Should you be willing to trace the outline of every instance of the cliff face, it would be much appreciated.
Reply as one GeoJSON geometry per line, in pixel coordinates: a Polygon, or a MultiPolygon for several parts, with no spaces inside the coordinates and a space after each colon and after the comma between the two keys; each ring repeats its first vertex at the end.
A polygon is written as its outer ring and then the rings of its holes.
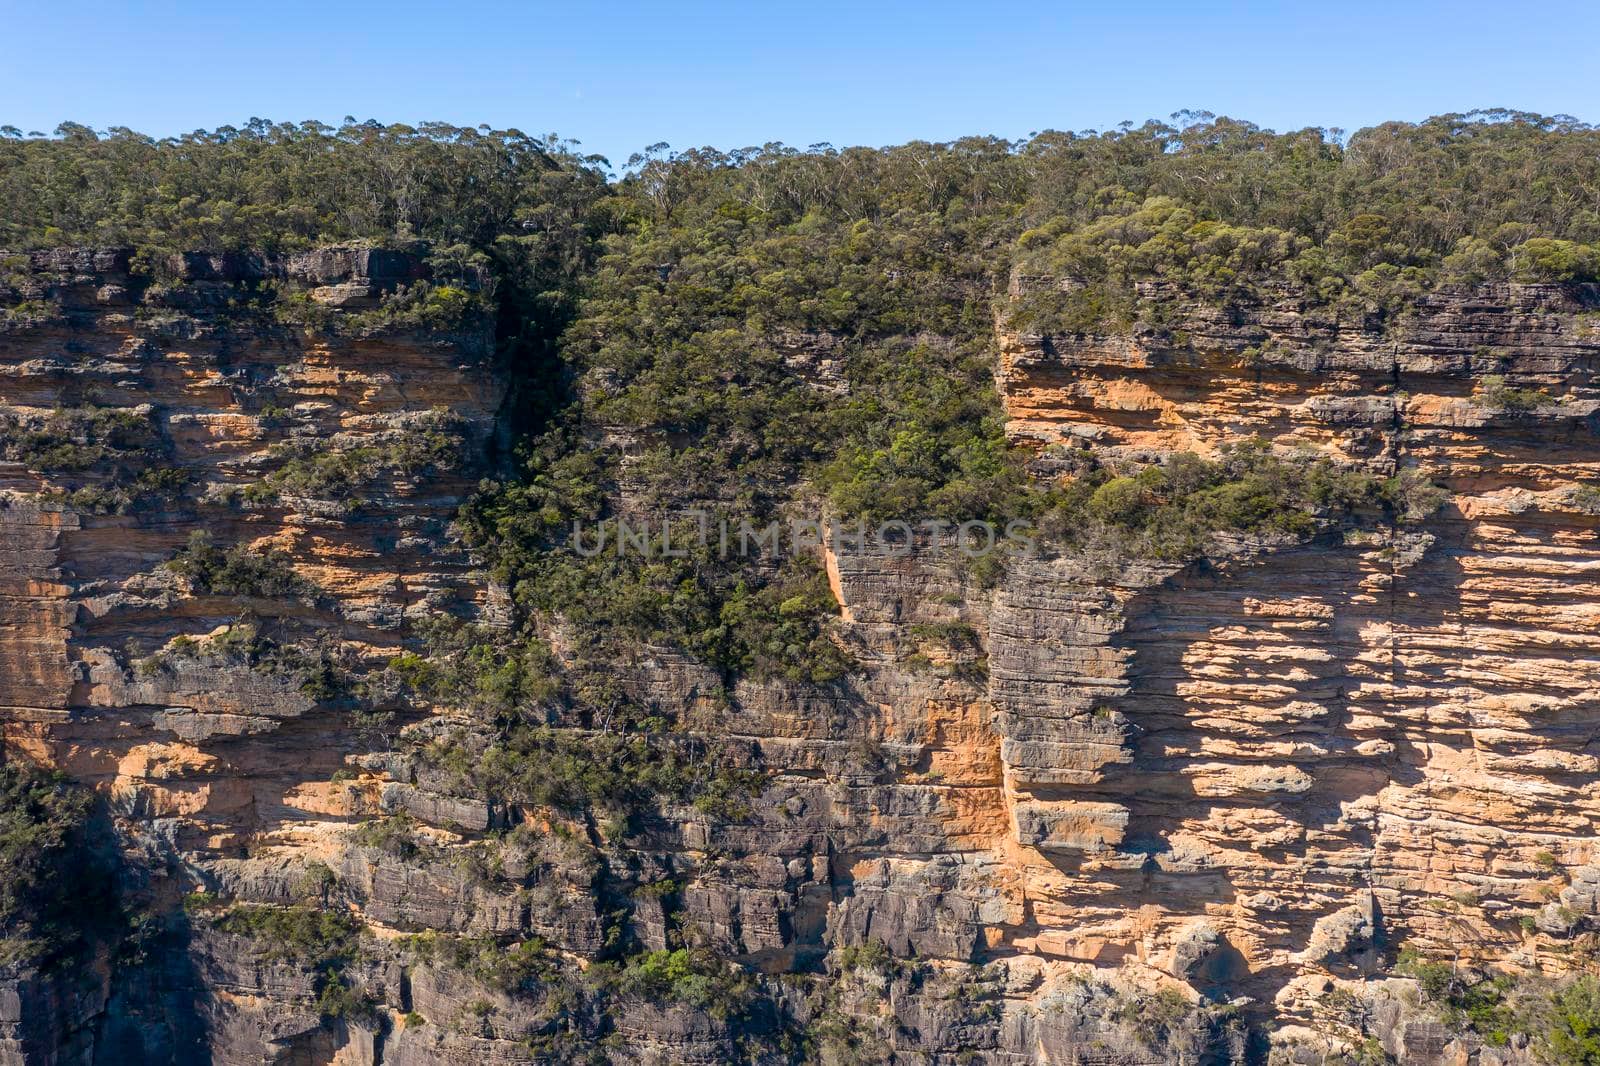
{"type": "Polygon", "coordinates": [[[1593,376],[1600,294],[1571,289],[1493,286],[1430,295],[1399,323],[1322,320],[1289,301],[1229,315],[1181,302],[1181,328],[1163,336],[1041,337],[997,331],[997,379],[1013,435],[1049,474],[1082,448],[1124,467],[1259,437],[1388,476],[1416,468],[1450,492],[1429,520],[1294,543],[1219,539],[1202,563],[1103,563],[1075,556],[1018,558],[991,589],[947,547],[826,558],[857,673],[832,688],[741,681],[725,699],[712,671],[650,646],[615,669],[630,692],[731,745],[767,782],[742,818],[720,822],[684,806],[629,836],[502,807],[417,754],[429,736],[482,727],[460,708],[420,706],[351,684],[417,641],[415,624],[440,612],[496,622],[499,599],[450,533],[449,518],[484,471],[504,390],[486,322],[441,332],[360,316],[423,266],[403,254],[334,248],[288,260],[191,258],[179,284],[142,290],[117,252],[36,253],[13,270],[13,315],[0,334],[0,416],[8,419],[0,566],[0,704],[6,747],[98,787],[135,862],[130,893],[166,923],[140,960],[0,970],[0,1063],[160,1061],[425,1063],[540,1061],[557,1020],[581,1014],[553,972],[513,993],[487,966],[434,943],[539,938],[579,969],[601,956],[618,912],[646,948],[668,948],[671,928],[759,973],[771,1007],[734,1021],[705,1004],[640,996],[589,1031],[619,1061],[721,1062],[789,1026],[875,1061],[1114,1061],[1244,1053],[1225,1019],[1188,1001],[1237,1002],[1283,1046],[1345,1031],[1347,1003],[1364,1000],[1387,1051],[1418,1063],[1466,1053],[1405,1003],[1403,981],[1371,980],[1400,941],[1514,967],[1561,969],[1558,948],[1589,928],[1600,871],[1590,840],[1595,813],[1600,542],[1587,484],[1600,461],[1593,376]],[[327,908],[351,911],[371,939],[337,971],[265,949],[241,927],[182,918],[178,897],[196,888],[259,904],[303,899],[308,876],[327,908]],[[310,334],[281,321],[296,299],[328,310],[337,328],[310,334]],[[1166,987],[1180,1006],[1152,1029],[1147,996],[1166,987]],[[368,1010],[331,1010],[328,988],[360,988],[368,1010]],[[813,981],[824,954],[849,947],[858,964],[813,981]],[[246,548],[256,584],[219,573],[246,548]],[[415,830],[398,844],[381,830],[399,812],[415,830]],[[185,471],[181,484],[139,478],[154,466],[185,471]]]}
{"type": "MultiPolygon", "coordinates": [[[[491,366],[492,335],[481,322],[437,335],[377,328],[314,340],[275,321],[263,286],[282,285],[346,317],[377,306],[382,294],[421,269],[411,256],[335,247],[277,262],[255,257],[191,257],[179,266],[179,282],[146,290],[129,276],[126,253],[71,251],[8,258],[17,310],[0,334],[0,413],[7,427],[0,524],[6,548],[0,562],[0,669],[6,750],[61,769],[104,792],[128,841],[156,877],[138,892],[155,911],[171,910],[205,862],[246,855],[266,864],[279,849],[332,856],[329,828],[361,812],[378,787],[370,780],[332,785],[348,754],[382,742],[356,732],[346,700],[309,682],[321,671],[356,672],[401,650],[411,621],[436,611],[474,611],[488,593],[447,530],[454,511],[475,483],[505,390],[491,366]],[[214,546],[273,561],[266,582],[208,587],[164,568],[200,533],[214,546]],[[444,434],[442,462],[395,462],[422,434],[444,434]],[[182,471],[181,483],[161,486],[144,474],[151,469],[182,471]],[[300,575],[293,596],[271,584],[277,570],[300,575]]],[[[79,1031],[99,1027],[110,977],[67,981],[54,1000],[21,986],[21,1042],[0,1043],[4,1061],[52,1061],[51,1043],[112,1062],[119,1053],[79,1031]]],[[[189,997],[201,977],[161,974],[155,993],[189,997]]],[[[152,1057],[175,1038],[158,1035],[152,1057]]]]}
{"type": "Polygon", "coordinates": [[[994,693],[1022,841],[1053,855],[1063,877],[1038,879],[1036,913],[1048,905],[1069,930],[1054,951],[1083,959],[1129,953],[1170,969],[1175,976],[1198,935],[1236,951],[1228,980],[1295,1016],[1313,1010],[1328,978],[1361,972],[1364,952],[1384,937],[1463,958],[1533,965],[1593,912],[1595,293],[1527,286],[1444,291],[1388,327],[1320,320],[1289,302],[1231,316],[1190,306],[1173,338],[1003,337],[997,375],[1018,441],[1088,448],[1123,462],[1180,450],[1206,454],[1249,437],[1388,474],[1416,468],[1450,492],[1428,522],[1149,576],[1100,591],[1085,610],[1057,592],[1040,592],[1048,578],[997,605],[995,632],[1056,639],[1068,654],[1026,654],[1030,641],[996,641],[994,693]],[[1084,736],[1089,707],[1105,704],[1126,727],[1120,743],[1084,736]],[[1028,840],[1029,821],[1045,811],[1072,834],[1028,840]]]}

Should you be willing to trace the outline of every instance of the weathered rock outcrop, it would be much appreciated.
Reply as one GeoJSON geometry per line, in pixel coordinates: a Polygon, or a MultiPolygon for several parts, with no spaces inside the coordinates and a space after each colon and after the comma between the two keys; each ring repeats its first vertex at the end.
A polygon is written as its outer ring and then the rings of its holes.
{"type": "Polygon", "coordinates": [[[0,1063],[158,1061],[447,1063],[548,1061],[559,1013],[578,1013],[549,974],[513,995],[427,938],[539,939],[575,969],[604,953],[610,915],[623,912],[645,948],[667,948],[669,927],[757,972],[771,1010],[734,1023],[714,1011],[640,997],[593,1034],[621,1062],[728,1062],[748,1035],[797,1027],[876,1061],[1222,1061],[1244,1055],[1244,1036],[1215,1004],[1275,1031],[1281,1051],[1370,1034],[1412,1063],[1472,1052],[1419,1018],[1399,979],[1375,980],[1400,942],[1505,966],[1560,968],[1548,947],[1585,930],[1600,910],[1595,854],[1600,522],[1585,486],[1599,469],[1596,292],[1497,285],[1432,294],[1401,322],[1328,320],[1292,301],[1227,313],[1184,305],[1180,332],[1127,337],[998,335],[997,380],[1014,436],[1048,475],[1082,447],[1117,467],[1258,437],[1386,476],[1414,468],[1449,490],[1449,503],[1427,522],[1299,543],[1224,543],[1192,565],[1022,557],[990,588],[947,545],[903,555],[843,550],[826,559],[857,673],[829,687],[722,680],[670,650],[645,647],[615,670],[632,692],[727,744],[768,779],[746,818],[721,822],[685,807],[625,835],[509,809],[390,742],[481,727],[457,709],[393,704],[399,722],[369,730],[317,669],[358,677],[416,641],[411,623],[438,612],[496,619],[497,595],[450,534],[449,519],[486,466],[503,395],[485,321],[440,334],[384,323],[379,296],[425,269],[407,254],[348,248],[292,257],[191,257],[174,285],[145,287],[118,252],[34,253],[11,281],[13,305],[48,298],[60,311],[14,314],[0,329],[0,407],[12,459],[0,466],[0,712],[6,747],[99,787],[140,865],[137,895],[170,920],[144,962],[0,973],[0,1063]],[[194,888],[260,904],[303,899],[309,876],[324,901],[372,930],[364,951],[334,968],[274,953],[176,906],[194,888]],[[197,532],[282,562],[307,583],[291,595],[209,590],[167,566],[197,532]],[[298,299],[331,310],[336,328],[307,334],[281,311],[298,299]],[[120,444],[93,420],[109,409],[138,422],[120,444]],[[149,455],[185,476],[173,485],[137,480],[149,455]],[[331,1010],[327,996],[348,984],[367,997],[360,1010],[331,1010]],[[1339,1013],[1352,997],[1372,1004],[1360,1024],[1339,1013]]]}
{"type": "MultiPolygon", "coordinates": [[[[435,611],[477,612],[490,593],[448,530],[453,513],[479,476],[504,392],[486,322],[466,319],[456,333],[426,333],[373,326],[312,337],[274,314],[294,292],[342,307],[366,304],[423,268],[414,255],[336,247],[279,261],[253,256],[187,257],[173,284],[149,287],[130,274],[126,252],[70,251],[7,258],[16,310],[0,329],[0,402],[8,461],[0,462],[0,668],[4,747],[100,787],[159,877],[144,892],[170,910],[181,892],[216,881],[223,857],[268,866],[284,850],[336,856],[339,831],[377,806],[376,783],[330,784],[347,756],[376,742],[356,735],[343,694],[309,686],[303,663],[379,664],[408,642],[408,622],[435,611]],[[215,545],[278,559],[305,583],[303,595],[193,588],[163,567],[199,532],[215,545]],[[439,456],[399,462],[422,433],[439,456]],[[126,419],[125,439],[111,439],[101,425],[126,419]],[[144,477],[148,470],[178,472],[166,483],[144,477]]],[[[108,974],[18,984],[20,1051],[0,1051],[6,1061],[87,1061],[96,1048],[84,1029],[106,1001],[108,974]]],[[[197,974],[171,975],[197,993],[211,986],[203,966],[197,974]]],[[[218,1052],[220,1061],[257,1061],[253,1053],[218,1052]]]]}
{"type": "Polygon", "coordinates": [[[1594,372],[1600,347],[1592,289],[1501,285],[1433,293],[1397,323],[1339,322],[1285,300],[1233,314],[1188,306],[1177,334],[1118,337],[1003,336],[998,376],[1015,438],[1040,446],[1043,465],[1062,449],[1087,448],[1109,462],[1140,464],[1178,450],[1205,453],[1255,437],[1388,476],[1415,469],[1450,491],[1446,507],[1423,524],[1120,581],[1067,596],[1042,590],[1046,577],[1001,594],[991,633],[995,699],[1022,842],[1046,848],[1063,876],[1032,879],[1033,911],[1073,934],[1039,950],[1088,959],[1124,952],[1159,964],[1170,949],[1175,977],[1199,921],[1240,953],[1227,984],[1294,1017],[1314,1017],[1326,980],[1369,972],[1374,941],[1525,967],[1550,962],[1527,926],[1559,892],[1569,920],[1592,858],[1597,725],[1592,576],[1600,556],[1591,485],[1600,451],[1594,372]],[[1064,651],[1016,662],[1013,655],[1059,642],[1064,651]]]}

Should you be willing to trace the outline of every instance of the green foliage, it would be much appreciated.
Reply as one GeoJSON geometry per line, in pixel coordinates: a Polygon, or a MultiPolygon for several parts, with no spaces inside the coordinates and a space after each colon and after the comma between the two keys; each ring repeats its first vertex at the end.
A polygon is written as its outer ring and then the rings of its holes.
{"type": "Polygon", "coordinates": [[[898,968],[897,961],[889,950],[881,941],[869,939],[859,944],[847,946],[838,950],[835,955],[837,966],[845,972],[861,970],[887,974],[893,974],[898,968]]]}
{"type": "Polygon", "coordinates": [[[1548,1029],[1542,1034],[1542,1049],[1547,1060],[1556,1066],[1600,1066],[1600,981],[1591,976],[1580,976],[1554,995],[1550,1004],[1548,1029]]]}
{"type": "Polygon", "coordinates": [[[1478,392],[1474,399],[1479,404],[1494,411],[1517,415],[1523,415],[1555,402],[1544,390],[1511,387],[1503,376],[1489,375],[1481,379],[1478,392]]]}
{"type": "Polygon", "coordinates": [[[307,865],[295,884],[295,892],[299,897],[324,902],[338,883],[337,876],[329,866],[319,861],[313,861],[307,865]]]}
{"type": "Polygon", "coordinates": [[[99,514],[122,514],[178,498],[188,484],[191,476],[188,470],[175,467],[150,467],[140,471],[130,481],[120,477],[108,485],[89,485],[70,490],[56,490],[45,494],[46,498],[54,500],[74,511],[99,514]]]}
{"type": "Polygon", "coordinates": [[[685,1004],[723,1020],[743,1014],[754,994],[753,982],[741,970],[707,952],[686,948],[679,949],[650,951],[630,957],[615,977],[612,989],[621,994],[658,1002],[663,1000],[685,1004]]]}
{"type": "Polygon", "coordinates": [[[0,886],[0,965],[14,961],[43,959],[71,949],[89,932],[117,916],[110,872],[91,848],[87,830],[92,808],[92,794],[69,783],[64,776],[14,761],[0,761],[0,886]],[[70,892],[60,891],[62,885],[73,886],[70,892]]]}
{"type": "Polygon", "coordinates": [[[352,959],[357,951],[362,927],[354,917],[341,909],[302,905],[285,907],[265,905],[239,904],[213,918],[212,923],[221,931],[253,940],[264,957],[270,959],[327,961],[352,959]]]}
{"type": "Polygon", "coordinates": [[[271,505],[284,495],[326,499],[341,498],[353,507],[359,503],[355,493],[369,484],[381,469],[381,455],[377,448],[366,446],[335,448],[285,445],[272,449],[281,464],[261,481],[244,487],[241,494],[246,503],[271,505]]]}
{"type": "Polygon", "coordinates": [[[361,336],[388,332],[443,333],[484,325],[494,309],[491,293],[482,286],[483,276],[489,272],[490,258],[460,245],[430,253],[425,244],[410,249],[421,257],[433,279],[399,284],[381,294],[377,307],[353,311],[320,303],[310,291],[279,282],[264,282],[253,287],[258,300],[245,310],[270,310],[272,321],[310,333],[326,333],[361,336]]]}
{"type": "Polygon", "coordinates": [[[1243,1035],[1241,1022],[1232,1006],[1192,1002],[1183,992],[1171,987],[1164,987],[1152,993],[1122,996],[1113,1014],[1124,1025],[1124,1030],[1142,1049],[1148,1058],[1178,1061],[1202,1060],[1208,1045],[1226,1043],[1225,1034],[1231,1030],[1237,1038],[1243,1035]]]}
{"type": "Polygon", "coordinates": [[[510,130],[467,129],[434,122],[416,126],[349,123],[337,129],[315,122],[295,124],[252,121],[159,141],[120,127],[99,135],[84,127],[64,123],[57,138],[0,139],[0,200],[11,206],[0,225],[0,247],[25,248],[66,244],[133,245],[152,263],[167,254],[197,250],[281,251],[358,238],[427,240],[441,246],[464,243],[480,248],[515,230],[567,185],[596,186],[601,177],[558,144],[510,130]]]}
{"type": "Polygon", "coordinates": [[[441,617],[421,626],[429,650],[426,656],[410,652],[394,656],[385,667],[386,685],[424,700],[460,705],[492,717],[511,716],[520,710],[531,710],[556,699],[561,691],[555,657],[544,642],[533,637],[513,644],[497,631],[441,617]]]}
{"type": "Polygon", "coordinates": [[[705,653],[708,660],[730,671],[742,672],[758,678],[780,677],[792,681],[822,684],[843,678],[853,664],[845,652],[826,635],[826,619],[836,615],[839,608],[821,571],[792,568],[781,577],[752,591],[743,581],[738,582],[717,607],[716,627],[684,642],[705,653]]]}
{"type": "Polygon", "coordinates": [[[1014,326],[1045,332],[1085,332],[1099,328],[1130,329],[1142,315],[1151,313],[1136,286],[1146,279],[1170,282],[1181,295],[1226,305],[1248,298],[1263,284],[1290,282],[1291,262],[1303,244],[1295,235],[1278,229],[1234,226],[1209,218],[1167,197],[1153,197],[1138,207],[1103,216],[1076,230],[1064,215],[1024,234],[1018,244],[1025,252],[1020,269],[1027,274],[1044,273],[1072,280],[1070,289],[1037,294],[1026,300],[1012,320],[1014,326]]]}
{"type": "Polygon", "coordinates": [[[461,327],[472,315],[485,313],[488,309],[481,294],[457,285],[416,282],[384,297],[379,308],[349,316],[343,323],[345,329],[444,332],[461,327]]]}
{"type": "Polygon", "coordinates": [[[261,674],[291,676],[301,694],[318,703],[331,703],[343,700],[355,687],[344,668],[325,645],[293,643],[267,635],[257,622],[237,621],[220,632],[200,639],[186,635],[176,636],[155,653],[135,661],[139,677],[150,678],[172,668],[176,660],[187,659],[242,665],[261,674]]]}
{"type": "Polygon", "coordinates": [[[1572,241],[1535,237],[1515,246],[1508,255],[1510,272],[1520,280],[1551,282],[1587,282],[1600,280],[1600,249],[1591,244],[1579,244],[1572,241]]]}
{"type": "Polygon", "coordinates": [[[300,443],[274,446],[272,453],[280,465],[260,481],[237,490],[241,499],[250,504],[272,504],[284,495],[321,499],[341,499],[349,507],[360,506],[359,494],[383,475],[411,477],[427,472],[449,471],[459,466],[464,458],[463,424],[459,415],[437,408],[412,419],[369,444],[330,447],[325,444],[300,443]]]}
{"type": "Polygon", "coordinates": [[[135,473],[161,456],[165,445],[160,429],[147,412],[122,408],[80,407],[56,409],[52,412],[27,414],[13,410],[0,413],[0,456],[43,473],[70,473],[86,471],[101,464],[112,464],[117,470],[135,473]]]}
{"type": "Polygon", "coordinates": [[[1600,979],[1584,974],[1553,982],[1533,974],[1493,975],[1441,960],[1426,960],[1413,950],[1402,950],[1394,972],[1415,979],[1428,1006],[1454,1031],[1475,1033],[1491,1046],[1504,1046],[1516,1035],[1530,1036],[1541,1061],[1558,1066],[1600,1066],[1600,979]]]}
{"type": "Polygon", "coordinates": [[[1032,186],[1033,225],[1017,242],[1022,271],[1077,279],[1066,292],[1033,292],[1018,310],[1016,325],[1051,333],[1122,329],[1140,323],[1160,330],[1164,303],[1177,294],[1226,306],[1252,303],[1287,292],[1308,303],[1384,320],[1402,314],[1407,299],[1440,283],[1504,279],[1569,282],[1600,278],[1600,211],[1581,202],[1576,190],[1600,187],[1600,168],[1592,151],[1600,131],[1564,118],[1493,111],[1439,116],[1421,123],[1389,123],[1356,132],[1342,145],[1318,129],[1275,134],[1239,121],[1185,113],[1183,128],[1156,123],[1100,134],[1044,133],[1025,146],[1022,154],[1039,168],[1032,186]],[[1140,287],[1153,281],[1171,287],[1165,292],[1140,287]],[[1554,201],[1541,190],[1563,188],[1554,201]]]}
{"type": "Polygon", "coordinates": [[[490,938],[474,938],[434,936],[425,939],[414,938],[418,948],[434,963],[467,973],[481,982],[503,993],[511,995],[523,994],[560,981],[563,977],[559,957],[548,950],[544,941],[537,937],[507,945],[490,938]]]}
{"type": "Polygon", "coordinates": [[[1212,535],[1222,532],[1304,538],[1317,529],[1319,517],[1335,517],[1364,509],[1385,511],[1407,522],[1426,516],[1443,501],[1442,491],[1410,475],[1385,480],[1361,472],[1339,470],[1326,460],[1277,457],[1262,441],[1226,448],[1215,462],[1182,453],[1130,476],[1112,476],[1087,452],[1081,472],[1055,492],[1039,523],[1057,541],[1106,550],[1117,556],[1180,560],[1199,555],[1212,535]]]}
{"type": "Polygon", "coordinates": [[[841,443],[834,457],[817,471],[817,482],[841,516],[878,520],[934,516],[950,522],[981,518],[1003,523],[1027,507],[1027,480],[1018,458],[1006,448],[1002,415],[989,377],[992,359],[980,336],[974,334],[961,349],[930,348],[926,343],[909,349],[877,348],[861,352],[852,363],[850,399],[829,414],[829,432],[841,443]]]}
{"type": "Polygon", "coordinates": [[[595,809],[624,816],[650,811],[662,799],[695,804],[709,816],[726,818],[742,815],[742,800],[761,791],[761,775],[731,767],[712,744],[684,734],[655,732],[583,734],[566,730],[519,726],[479,757],[456,767],[476,785],[503,799],[576,814],[595,809]]]}
{"type": "Polygon", "coordinates": [[[1474,1031],[1492,1046],[1504,1046],[1513,1032],[1519,1031],[1519,1020],[1509,999],[1516,983],[1511,977],[1503,975],[1486,976],[1472,969],[1441,961],[1428,961],[1409,949],[1402,952],[1395,968],[1397,973],[1416,979],[1424,997],[1446,1023],[1456,1029],[1474,1031]]]}
{"type": "Polygon", "coordinates": [[[270,599],[275,598],[313,599],[317,594],[316,586],[296,573],[287,554],[279,551],[256,552],[241,544],[219,549],[207,532],[196,530],[189,540],[163,567],[187,580],[197,593],[270,599]]]}
{"type": "Polygon", "coordinates": [[[317,1011],[327,1018],[361,1018],[372,1014],[372,1001],[352,985],[345,972],[358,956],[364,927],[348,911],[312,905],[278,906],[239,904],[208,920],[217,930],[254,941],[256,950],[264,960],[290,962],[316,972],[317,1011]]]}
{"type": "MultiPolygon", "coordinates": [[[[938,671],[948,676],[960,676],[980,681],[987,676],[988,664],[977,629],[969,624],[956,621],[914,624],[909,627],[910,634],[922,649],[937,649],[939,660],[938,671]]],[[[923,667],[934,667],[934,660],[926,650],[919,650],[906,660],[923,667]]]]}
{"type": "Polygon", "coordinates": [[[422,850],[414,831],[414,824],[409,816],[402,812],[385,817],[366,820],[350,832],[349,839],[357,845],[374,848],[395,856],[406,857],[415,856],[422,850]]]}

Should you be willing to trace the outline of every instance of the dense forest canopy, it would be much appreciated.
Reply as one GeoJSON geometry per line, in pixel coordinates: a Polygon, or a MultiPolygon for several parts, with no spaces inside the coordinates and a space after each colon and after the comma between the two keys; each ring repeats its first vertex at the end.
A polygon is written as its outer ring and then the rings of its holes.
{"type": "Polygon", "coordinates": [[[572,142],[483,127],[252,122],[165,139],[65,124],[50,138],[0,128],[0,247],[19,250],[69,244],[134,246],[140,268],[159,278],[181,250],[286,252],[336,241],[426,244],[438,265],[481,269],[529,429],[524,476],[489,485],[462,518],[529,618],[559,616],[596,637],[595,663],[607,662],[613,640],[667,641],[727,670],[825,681],[845,669],[821,635],[833,603],[810,572],[707,560],[584,559],[564,549],[573,521],[603,521],[621,493],[659,512],[707,505],[727,516],[759,521],[814,496],[845,517],[1031,518],[1071,536],[1110,534],[1154,554],[1186,555],[1215,527],[1301,528],[1282,508],[1413,507],[1395,488],[1289,475],[1261,454],[1136,483],[1122,471],[1084,471],[1068,493],[1042,493],[1006,446],[990,372],[995,302],[1011,269],[1079,279],[1005,309],[1019,327],[1060,330],[1157,328],[1164,303],[1139,287],[1158,280],[1191,297],[1229,304],[1289,292],[1305,306],[1382,321],[1434,283],[1491,279],[1587,281],[1600,277],[1600,130],[1566,118],[1491,110],[1374,127],[1348,136],[1315,128],[1282,134],[1200,112],[1101,132],[1045,132],[1020,142],[985,136],[884,148],[645,149],[616,180],[572,142]],[[811,349],[811,368],[794,365],[796,346],[811,349]],[[1288,498],[1282,485],[1319,486],[1288,498]]]}
{"type": "MultiPolygon", "coordinates": [[[[1472,237],[1503,248],[1536,237],[1590,243],[1600,240],[1600,131],[1567,117],[1483,111],[1366,128],[1343,140],[1335,131],[1311,129],[1281,134],[1199,112],[1104,132],[1044,132],[1022,142],[975,136],[943,144],[915,143],[887,149],[813,147],[805,152],[774,144],[728,152],[646,150],[615,188],[663,218],[713,192],[779,225],[816,211],[845,220],[880,220],[901,209],[992,213],[1004,205],[1063,230],[1134,212],[1150,197],[1171,197],[1201,220],[1279,231],[1318,245],[1338,237],[1364,263],[1435,264],[1472,237]]],[[[526,228],[548,204],[551,170],[598,183],[605,160],[577,154],[575,145],[507,130],[347,122],[340,127],[253,121],[159,140],[122,128],[99,132],[67,122],[50,138],[0,126],[0,247],[22,249],[63,244],[124,244],[205,249],[302,247],[331,240],[410,238],[481,246],[526,228]]]]}

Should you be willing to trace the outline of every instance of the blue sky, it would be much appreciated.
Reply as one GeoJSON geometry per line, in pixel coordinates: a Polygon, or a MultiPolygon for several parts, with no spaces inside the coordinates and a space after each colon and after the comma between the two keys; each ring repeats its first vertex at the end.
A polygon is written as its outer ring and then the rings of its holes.
{"type": "Polygon", "coordinates": [[[64,118],[100,128],[121,124],[159,136],[264,117],[482,123],[573,137],[618,165],[645,144],[744,146],[770,141],[877,145],[985,132],[1015,138],[1043,128],[1104,128],[1188,108],[1212,110],[1280,129],[1316,125],[1354,129],[1383,120],[1499,105],[1600,121],[1595,41],[1600,38],[1600,5],[1558,2],[1520,9],[1511,3],[1049,3],[578,3],[271,3],[36,4],[0,1],[0,123],[48,131],[64,118]]]}

